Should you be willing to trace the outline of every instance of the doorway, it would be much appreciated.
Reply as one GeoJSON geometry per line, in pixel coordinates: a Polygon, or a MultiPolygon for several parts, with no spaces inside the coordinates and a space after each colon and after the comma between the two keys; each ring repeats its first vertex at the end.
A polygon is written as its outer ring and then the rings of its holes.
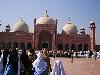
{"type": "Polygon", "coordinates": [[[48,43],[42,43],[42,48],[46,48],[47,50],[48,46],[48,43]]]}

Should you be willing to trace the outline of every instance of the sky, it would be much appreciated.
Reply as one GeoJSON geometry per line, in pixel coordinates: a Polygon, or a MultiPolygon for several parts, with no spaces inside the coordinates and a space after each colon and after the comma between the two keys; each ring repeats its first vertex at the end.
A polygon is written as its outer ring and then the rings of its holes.
{"type": "Polygon", "coordinates": [[[58,19],[58,33],[61,33],[62,31],[63,26],[68,22],[68,18],[70,17],[71,22],[72,22],[77,26],[78,32],[78,33],[80,32],[80,28],[83,27],[85,28],[86,32],[86,34],[89,34],[89,24],[91,16],[96,25],[96,44],[100,44],[100,33],[99,35],[100,31],[99,29],[100,27],[100,0],[0,0],[0,20],[3,22],[0,22],[2,25],[0,27],[0,31],[4,31],[6,25],[9,24],[10,24],[12,30],[13,28],[15,23],[20,20],[21,16],[28,25],[31,33],[34,29],[34,18],[38,19],[39,17],[43,16],[43,15],[45,12],[46,9],[48,11],[48,15],[55,20],[56,19],[58,19]]]}

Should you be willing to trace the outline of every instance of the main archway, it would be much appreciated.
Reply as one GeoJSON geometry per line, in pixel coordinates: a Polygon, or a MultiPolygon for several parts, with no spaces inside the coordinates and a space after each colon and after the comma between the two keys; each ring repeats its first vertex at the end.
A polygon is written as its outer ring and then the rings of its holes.
{"type": "Polygon", "coordinates": [[[39,39],[38,48],[41,49],[43,48],[52,49],[52,34],[49,32],[45,30],[45,31],[40,32],[39,35],[39,39]]]}

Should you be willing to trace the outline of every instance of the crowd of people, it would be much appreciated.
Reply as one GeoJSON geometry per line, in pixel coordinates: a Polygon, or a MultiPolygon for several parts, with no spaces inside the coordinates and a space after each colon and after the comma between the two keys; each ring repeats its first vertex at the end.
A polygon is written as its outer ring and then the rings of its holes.
{"type": "Polygon", "coordinates": [[[100,58],[100,51],[99,50],[95,51],[89,50],[87,51],[86,52],[86,58],[95,58],[96,61],[96,59],[99,60],[100,58]]]}
{"type": "Polygon", "coordinates": [[[20,52],[18,49],[8,50],[10,49],[5,49],[2,53],[0,49],[0,75],[48,75],[49,71],[51,71],[50,58],[49,58],[47,50],[45,50],[41,52],[40,51],[36,54],[34,50],[35,49],[31,49],[27,52],[29,53],[26,53],[26,49],[24,49],[20,52]]]}
{"type": "MultiPolygon", "coordinates": [[[[74,50],[68,50],[67,52],[62,50],[58,51],[59,50],[54,50],[53,49],[52,54],[54,58],[57,57],[57,53],[58,54],[62,57],[61,55],[65,55],[65,57],[73,58],[74,57],[78,58],[82,57],[89,58],[94,58],[99,60],[100,56],[100,51],[98,50],[95,51],[91,50],[83,51],[85,50],[80,51],[74,50]]],[[[49,51],[49,53],[50,53],[50,52],[49,51]]]]}
{"type": "MultiPolygon", "coordinates": [[[[55,70],[51,69],[50,59],[49,56],[50,52],[48,50],[44,49],[40,51],[39,50],[37,54],[34,50],[35,49],[31,49],[26,52],[27,50],[25,49],[22,49],[21,51],[17,48],[12,50],[6,49],[2,51],[0,49],[0,75],[50,75],[49,73],[55,70]]],[[[73,63],[73,58],[74,56],[78,58],[81,55],[86,55],[84,56],[88,59],[89,58],[95,58],[95,60],[98,59],[99,61],[100,55],[100,51],[95,51],[91,50],[85,51],[80,51],[78,54],[78,52],[73,50],[69,50],[67,53],[67,54],[70,58],[72,63],[73,63]]],[[[56,49],[52,51],[53,57],[54,58],[56,57],[57,53],[57,49],[56,49]]],[[[64,53],[60,51],[59,53],[64,54],[64,53]]],[[[57,62],[60,63],[62,66],[61,62],[62,61],[57,62]]],[[[56,63],[55,61],[54,65],[55,67],[56,63]]]]}

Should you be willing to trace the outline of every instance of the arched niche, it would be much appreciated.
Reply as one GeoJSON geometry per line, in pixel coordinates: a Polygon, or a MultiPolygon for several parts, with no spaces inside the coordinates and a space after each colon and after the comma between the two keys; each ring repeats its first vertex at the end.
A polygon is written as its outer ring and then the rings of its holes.
{"type": "Polygon", "coordinates": [[[39,39],[38,48],[40,49],[45,48],[52,49],[52,34],[48,31],[45,30],[39,33],[39,39]]]}

